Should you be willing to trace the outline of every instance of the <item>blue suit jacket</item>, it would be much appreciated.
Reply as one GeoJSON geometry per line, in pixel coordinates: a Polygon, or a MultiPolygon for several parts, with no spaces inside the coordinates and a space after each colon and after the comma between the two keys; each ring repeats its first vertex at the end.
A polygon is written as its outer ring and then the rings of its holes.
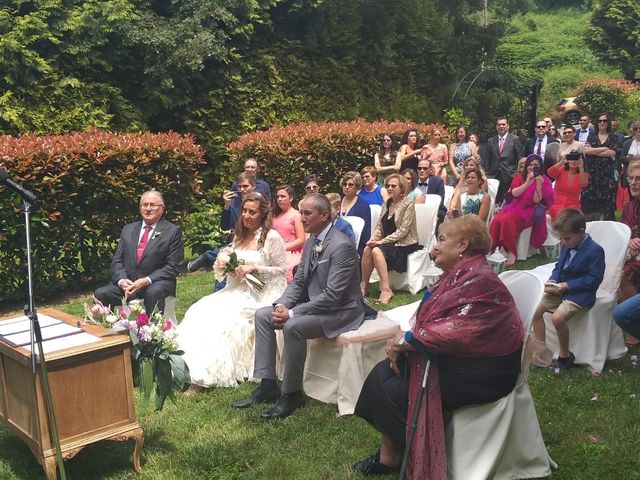
{"type": "Polygon", "coordinates": [[[570,255],[570,249],[564,244],[558,260],[549,280],[559,283],[566,282],[569,289],[563,293],[563,299],[572,301],[583,307],[590,308],[595,304],[596,292],[603,278],[605,269],[605,257],[603,248],[588,236],[580,246],[573,259],[567,268],[562,269],[570,255]]]}
{"type": "Polygon", "coordinates": [[[594,127],[589,126],[588,128],[588,132],[589,133],[585,134],[581,132],[581,128],[579,125],[577,129],[576,127],[575,136],[575,140],[584,143],[587,141],[588,136],[595,132],[595,131],[594,127]]]}

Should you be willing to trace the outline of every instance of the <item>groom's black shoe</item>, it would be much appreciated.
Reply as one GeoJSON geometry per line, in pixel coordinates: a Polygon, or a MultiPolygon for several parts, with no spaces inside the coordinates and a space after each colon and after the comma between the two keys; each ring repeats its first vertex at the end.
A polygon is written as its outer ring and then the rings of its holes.
{"type": "Polygon", "coordinates": [[[260,415],[261,419],[265,420],[278,419],[283,419],[291,415],[296,410],[305,405],[305,398],[302,391],[290,392],[292,393],[283,394],[274,406],[260,415]]]}
{"type": "Polygon", "coordinates": [[[280,398],[280,391],[278,387],[272,388],[266,388],[262,385],[255,389],[251,396],[242,400],[233,403],[233,407],[241,409],[248,408],[255,404],[271,402],[274,402],[280,398]]]}

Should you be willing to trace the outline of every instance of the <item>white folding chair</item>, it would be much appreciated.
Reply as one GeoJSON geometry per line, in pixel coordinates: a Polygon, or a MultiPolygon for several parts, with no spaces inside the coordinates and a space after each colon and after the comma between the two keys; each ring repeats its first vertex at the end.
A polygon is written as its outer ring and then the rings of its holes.
{"type": "MultiPolygon", "coordinates": [[[[576,355],[576,363],[588,366],[593,371],[602,371],[606,360],[619,358],[627,352],[622,332],[613,319],[612,313],[616,303],[616,298],[631,232],[628,226],[620,222],[604,221],[587,222],[586,232],[605,250],[605,271],[603,280],[596,294],[596,303],[591,309],[577,314],[568,322],[570,334],[570,350],[576,355]]],[[[546,342],[548,347],[557,352],[559,349],[556,332],[549,314],[545,314],[546,332],[546,342]]],[[[553,262],[530,271],[544,281],[548,280],[554,266],[553,262]]]]}
{"type": "Polygon", "coordinates": [[[450,203],[451,200],[454,192],[454,187],[449,185],[445,185],[444,189],[445,189],[444,201],[444,205],[445,205],[447,209],[449,209],[450,203]]]}
{"type": "Polygon", "coordinates": [[[413,294],[417,293],[427,285],[427,280],[424,275],[426,270],[430,264],[429,252],[435,242],[435,231],[437,223],[437,212],[442,198],[438,195],[429,194],[425,196],[425,204],[415,204],[416,222],[419,242],[424,248],[409,255],[407,259],[407,271],[403,273],[393,271],[389,271],[389,281],[390,285],[393,290],[406,290],[413,294]]]}
{"type": "Polygon", "coordinates": [[[359,245],[360,240],[363,229],[365,224],[364,219],[356,216],[343,216],[342,218],[350,224],[354,232],[356,238],[355,245],[359,245]]]}
{"type": "MultiPolygon", "coordinates": [[[[167,296],[165,299],[165,303],[164,314],[167,319],[171,319],[173,322],[177,322],[175,306],[176,304],[176,300],[175,296],[167,296]]],[[[144,308],[144,300],[142,299],[129,300],[128,305],[141,304],[144,308]]]]}
{"type": "MultiPolygon", "coordinates": [[[[535,408],[527,380],[527,370],[519,375],[514,391],[493,403],[465,407],[455,410],[446,428],[446,445],[448,469],[448,479],[453,480],[506,480],[545,477],[551,475],[551,468],[558,467],[549,456],[543,441],[535,408]]],[[[521,271],[510,271],[501,273],[500,277],[513,296],[526,332],[528,332],[533,314],[543,295],[544,285],[535,275],[521,271]]]]}

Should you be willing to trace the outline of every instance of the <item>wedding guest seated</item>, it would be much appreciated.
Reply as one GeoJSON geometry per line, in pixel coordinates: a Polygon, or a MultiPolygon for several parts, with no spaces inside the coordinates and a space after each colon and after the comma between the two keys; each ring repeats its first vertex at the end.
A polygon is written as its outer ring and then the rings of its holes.
{"type": "Polygon", "coordinates": [[[165,204],[161,193],[154,190],[144,192],[140,200],[139,207],[142,220],[131,223],[124,227],[111,265],[112,280],[109,284],[99,288],[94,293],[94,297],[105,305],[113,307],[121,305],[123,300],[144,299],[145,310],[149,315],[156,307],[161,313],[164,309],[166,296],[176,296],[176,279],[183,261],[184,247],[180,228],[162,217],[165,211],[165,204]]]}
{"type": "Polygon", "coordinates": [[[254,335],[253,314],[256,309],[269,305],[281,295],[286,286],[286,263],[285,244],[281,237],[272,227],[271,205],[263,196],[255,192],[246,195],[241,204],[241,217],[234,230],[234,238],[229,251],[222,250],[215,262],[216,277],[223,276],[230,252],[234,252],[244,262],[226,275],[227,281],[223,289],[202,298],[190,306],[178,328],[178,338],[180,349],[184,350],[184,359],[188,366],[192,384],[187,393],[195,393],[212,386],[233,387],[251,376],[254,360],[254,335]],[[252,285],[250,278],[263,279],[264,285],[261,290],[252,285]]]}
{"type": "Polygon", "coordinates": [[[476,170],[480,172],[482,180],[482,190],[488,193],[488,178],[485,173],[480,164],[479,156],[475,155],[466,158],[462,163],[462,167],[459,181],[458,181],[454,190],[454,196],[456,192],[462,192],[466,187],[466,175],[468,171],[476,170]]]}
{"type": "Polygon", "coordinates": [[[563,244],[559,258],[551,275],[545,286],[545,292],[533,318],[533,330],[535,339],[545,344],[545,324],[543,316],[545,312],[552,312],[552,321],[557,333],[559,346],[558,369],[563,372],[572,367],[575,361],[575,356],[569,349],[569,330],[567,322],[579,312],[590,309],[595,303],[597,290],[603,278],[605,269],[605,259],[604,250],[586,232],[586,218],[579,209],[569,208],[560,212],[551,226],[563,244]]]}
{"type": "Polygon", "coordinates": [[[363,184],[358,193],[359,197],[371,205],[382,205],[389,195],[384,187],[377,184],[377,172],[374,166],[365,166],[361,171],[361,175],[363,184]]]}
{"type": "Polygon", "coordinates": [[[443,415],[463,406],[493,402],[513,391],[520,369],[520,360],[523,341],[523,327],[514,301],[507,289],[488,264],[485,255],[490,251],[491,243],[484,222],[474,215],[466,215],[441,225],[437,243],[431,252],[434,262],[444,272],[439,281],[427,291],[415,315],[415,323],[410,332],[400,332],[386,344],[388,358],[376,365],[366,379],[356,406],[355,414],[370,423],[382,436],[382,445],[379,451],[352,467],[362,474],[386,474],[398,470],[405,448],[410,448],[408,479],[446,479],[446,460],[443,415]],[[427,382],[427,391],[421,403],[416,405],[426,362],[423,352],[428,352],[431,362],[427,382]],[[412,445],[407,445],[407,428],[415,407],[421,409],[412,445]]]}
{"type": "Polygon", "coordinates": [[[339,214],[342,216],[356,216],[364,219],[364,227],[362,231],[359,243],[357,247],[358,253],[361,256],[367,242],[371,235],[371,213],[369,204],[358,196],[358,191],[362,185],[362,179],[359,173],[354,171],[349,171],[343,175],[340,185],[343,190],[343,197],[339,214]]]}
{"type": "Polygon", "coordinates": [[[273,207],[273,229],[277,231],[285,242],[286,253],[287,283],[290,283],[293,277],[293,268],[299,264],[302,253],[302,248],[306,239],[299,212],[291,206],[294,200],[294,189],[289,185],[281,185],[276,188],[276,202],[273,207]]]}
{"type": "MultiPolygon", "coordinates": [[[[581,154],[577,152],[571,152],[562,156],[559,162],[547,169],[547,174],[551,179],[555,179],[554,189],[555,197],[554,204],[547,210],[552,220],[555,220],[559,213],[568,208],[581,209],[580,196],[581,192],[589,181],[589,174],[584,171],[584,161],[581,154]]],[[[547,149],[551,148],[551,144],[547,149]]]]}
{"type": "MultiPolygon", "coordinates": [[[[640,293],[640,160],[632,160],[627,167],[627,178],[631,200],[624,208],[622,214],[621,221],[631,229],[631,237],[628,246],[628,257],[625,262],[619,290],[619,300],[624,301],[640,293]]],[[[638,337],[627,336],[625,341],[629,344],[636,344],[639,342],[638,337]]]]}
{"type": "Polygon", "coordinates": [[[254,378],[261,379],[261,384],[249,398],[234,403],[234,408],[247,408],[258,403],[278,401],[273,407],[260,415],[265,420],[285,418],[304,405],[305,401],[302,386],[308,339],[323,337],[334,338],[344,332],[358,328],[362,324],[364,317],[363,303],[359,288],[360,278],[357,253],[352,242],[332,225],[330,200],[320,194],[310,194],[303,198],[301,212],[302,220],[306,233],[311,234],[303,250],[303,257],[292,283],[288,286],[283,295],[270,306],[259,309],[255,315],[255,329],[256,333],[254,378]],[[276,377],[276,329],[282,329],[284,340],[284,372],[282,390],[278,388],[276,377]]]}
{"type": "Polygon", "coordinates": [[[443,179],[433,174],[432,167],[430,160],[422,159],[418,163],[417,169],[418,179],[418,187],[425,196],[428,194],[435,194],[440,195],[441,199],[438,211],[438,225],[443,221],[447,211],[444,201],[445,192],[443,179]]]}
{"type": "Polygon", "coordinates": [[[351,240],[354,245],[356,245],[356,237],[352,227],[350,223],[342,218],[338,213],[339,213],[341,202],[341,198],[339,194],[331,192],[325,195],[330,202],[331,206],[331,218],[334,226],[351,240]]]}
{"type": "Polygon", "coordinates": [[[490,205],[490,196],[482,189],[483,181],[482,175],[480,171],[475,169],[465,172],[465,189],[455,190],[447,213],[448,218],[454,218],[461,215],[472,214],[478,215],[482,220],[486,221],[489,213],[490,205]]]}
{"type": "MultiPolygon", "coordinates": [[[[254,191],[262,194],[268,201],[272,201],[271,191],[269,186],[267,182],[262,179],[258,177],[259,170],[259,166],[258,162],[256,158],[248,158],[244,163],[244,172],[253,175],[255,178],[255,187],[254,191]]],[[[237,180],[231,184],[230,191],[238,191],[237,180]]]]}
{"type": "Polygon", "coordinates": [[[494,249],[498,247],[504,247],[508,255],[506,265],[513,265],[516,260],[516,246],[518,238],[522,231],[532,226],[531,245],[537,248],[541,247],[547,237],[546,216],[546,209],[554,204],[554,196],[552,186],[548,178],[541,173],[541,167],[542,159],[536,154],[528,155],[525,165],[525,169],[521,175],[514,175],[509,192],[505,196],[505,203],[501,210],[493,218],[489,227],[494,249]]]}
{"type": "Polygon", "coordinates": [[[362,275],[361,288],[363,297],[366,293],[370,277],[374,267],[380,279],[380,295],[376,303],[383,304],[388,304],[393,295],[389,282],[388,271],[393,270],[403,273],[407,271],[407,256],[423,247],[418,242],[414,203],[405,197],[405,192],[409,189],[405,178],[398,174],[388,175],[386,186],[390,197],[383,206],[378,222],[370,239],[366,244],[361,262],[362,275]]]}
{"type": "Polygon", "coordinates": [[[424,204],[426,199],[424,193],[419,189],[417,185],[418,181],[418,177],[416,171],[412,169],[406,168],[401,173],[405,178],[407,182],[407,187],[409,191],[406,196],[410,200],[415,204],[424,204]]]}

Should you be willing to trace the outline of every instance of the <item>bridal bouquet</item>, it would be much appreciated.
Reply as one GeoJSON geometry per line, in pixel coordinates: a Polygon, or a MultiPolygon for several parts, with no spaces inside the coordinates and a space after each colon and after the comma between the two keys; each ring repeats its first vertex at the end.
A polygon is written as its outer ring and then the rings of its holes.
{"type": "MultiPolygon", "coordinates": [[[[219,281],[223,281],[229,273],[234,272],[237,267],[246,264],[243,259],[238,258],[237,253],[230,247],[225,247],[220,250],[213,267],[215,279],[219,281]]],[[[265,281],[262,275],[257,272],[252,274],[246,273],[244,276],[244,280],[250,288],[257,290],[258,292],[262,292],[265,285],[265,281]]]]}
{"type": "Polygon", "coordinates": [[[174,400],[173,391],[174,382],[177,388],[182,389],[190,383],[188,367],[182,356],[184,352],[178,349],[177,334],[174,322],[166,317],[158,311],[154,311],[150,316],[146,313],[142,304],[135,304],[131,306],[124,304],[112,310],[105,306],[100,302],[94,299],[94,303],[90,305],[85,304],[85,312],[84,319],[86,323],[101,325],[112,332],[123,331],[128,331],[132,342],[132,364],[134,383],[140,390],[145,400],[149,401],[155,383],[155,403],[156,411],[161,410],[167,397],[174,400]]]}

